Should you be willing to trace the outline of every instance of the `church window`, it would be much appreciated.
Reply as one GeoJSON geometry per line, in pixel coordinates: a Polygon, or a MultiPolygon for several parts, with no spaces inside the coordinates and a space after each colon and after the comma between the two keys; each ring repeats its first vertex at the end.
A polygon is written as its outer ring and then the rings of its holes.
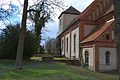
{"type": "Polygon", "coordinates": [[[76,34],[74,34],[74,52],[76,52],[76,34]]]}
{"type": "Polygon", "coordinates": [[[87,51],[85,51],[85,65],[88,66],[89,66],[89,52],[87,51]]]}
{"type": "Polygon", "coordinates": [[[64,47],[63,46],[64,44],[62,39],[61,48],[63,52],[64,47]]]}
{"type": "Polygon", "coordinates": [[[105,54],[105,62],[108,66],[110,63],[110,52],[108,50],[105,54]]]}
{"type": "Polygon", "coordinates": [[[106,34],[106,40],[109,40],[110,39],[110,35],[108,34],[106,34]]]}
{"type": "Polygon", "coordinates": [[[68,51],[68,37],[67,39],[67,53],[68,51]]]}

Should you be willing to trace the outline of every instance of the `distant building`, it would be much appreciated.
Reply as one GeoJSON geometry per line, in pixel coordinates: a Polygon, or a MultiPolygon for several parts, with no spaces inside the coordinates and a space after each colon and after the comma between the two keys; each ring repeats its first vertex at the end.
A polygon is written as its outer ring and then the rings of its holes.
{"type": "Polygon", "coordinates": [[[80,12],[71,6],[66,11],[62,12],[60,16],[59,17],[59,32],[58,37],[61,41],[61,54],[70,59],[77,58],[75,59],[79,59],[79,44],[82,44],[83,46],[83,54],[82,52],[84,62],[91,70],[98,71],[106,71],[117,70],[117,57],[116,42],[114,34],[114,6],[112,0],[94,0],[84,11],[80,13],[80,12]]]}
{"type": "Polygon", "coordinates": [[[45,47],[45,52],[48,53],[57,53],[56,48],[56,39],[52,38],[53,39],[50,39],[46,42],[45,47]]]}

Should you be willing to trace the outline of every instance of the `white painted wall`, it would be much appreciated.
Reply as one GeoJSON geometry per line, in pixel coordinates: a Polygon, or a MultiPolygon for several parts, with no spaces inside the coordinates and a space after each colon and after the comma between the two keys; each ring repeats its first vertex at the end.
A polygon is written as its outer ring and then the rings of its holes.
{"type": "Polygon", "coordinates": [[[94,65],[94,61],[93,63],[94,57],[93,53],[94,55],[94,48],[83,48],[83,59],[85,62],[85,51],[88,51],[89,53],[89,69],[94,70],[94,66],[93,68],[94,65]]]}
{"type": "Polygon", "coordinates": [[[84,25],[84,37],[88,35],[96,26],[92,25],[84,25]]]}
{"type": "Polygon", "coordinates": [[[102,47],[100,48],[99,49],[99,70],[102,71],[106,71],[113,70],[117,69],[117,54],[116,56],[117,52],[116,54],[116,48],[108,48],[102,47]],[[108,51],[110,52],[110,65],[106,65],[105,62],[105,52],[108,51]]]}
{"type": "Polygon", "coordinates": [[[70,58],[70,34],[69,32],[66,36],[65,34],[65,57],[70,58]],[[68,52],[67,49],[67,37],[68,39],[68,52]]]}
{"type": "Polygon", "coordinates": [[[71,55],[72,59],[74,55],[75,56],[77,60],[78,58],[79,60],[79,27],[78,27],[72,31],[71,34],[71,55]],[[74,52],[74,33],[76,36],[76,52],[74,52]]]}

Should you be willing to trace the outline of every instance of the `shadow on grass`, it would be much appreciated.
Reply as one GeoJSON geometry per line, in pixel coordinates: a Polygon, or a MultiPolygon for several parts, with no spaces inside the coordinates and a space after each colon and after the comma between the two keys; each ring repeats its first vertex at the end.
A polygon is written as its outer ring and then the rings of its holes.
{"type": "Polygon", "coordinates": [[[117,80],[117,76],[115,75],[113,75],[109,74],[111,75],[104,73],[105,74],[101,73],[93,72],[88,70],[88,69],[78,66],[70,65],[66,65],[67,61],[66,63],[57,61],[51,62],[44,62],[37,60],[28,61],[24,61],[23,68],[22,70],[15,70],[14,67],[14,62],[16,61],[2,60],[4,61],[0,61],[0,79],[3,80],[57,80],[55,79],[60,80],[117,80]]]}

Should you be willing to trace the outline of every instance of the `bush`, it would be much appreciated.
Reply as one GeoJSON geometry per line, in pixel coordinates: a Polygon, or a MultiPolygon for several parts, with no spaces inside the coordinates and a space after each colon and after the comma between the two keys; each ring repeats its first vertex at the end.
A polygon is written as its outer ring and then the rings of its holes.
{"type": "MultiPolygon", "coordinates": [[[[3,29],[1,34],[0,37],[0,58],[5,59],[15,59],[16,57],[18,42],[20,30],[19,32],[19,25],[11,26],[12,25],[8,26],[4,29],[3,29]]],[[[24,45],[24,50],[23,57],[24,59],[28,59],[32,56],[33,56],[35,52],[37,49],[36,44],[34,44],[36,40],[35,41],[35,36],[32,32],[28,31],[26,33],[24,45]]]]}

